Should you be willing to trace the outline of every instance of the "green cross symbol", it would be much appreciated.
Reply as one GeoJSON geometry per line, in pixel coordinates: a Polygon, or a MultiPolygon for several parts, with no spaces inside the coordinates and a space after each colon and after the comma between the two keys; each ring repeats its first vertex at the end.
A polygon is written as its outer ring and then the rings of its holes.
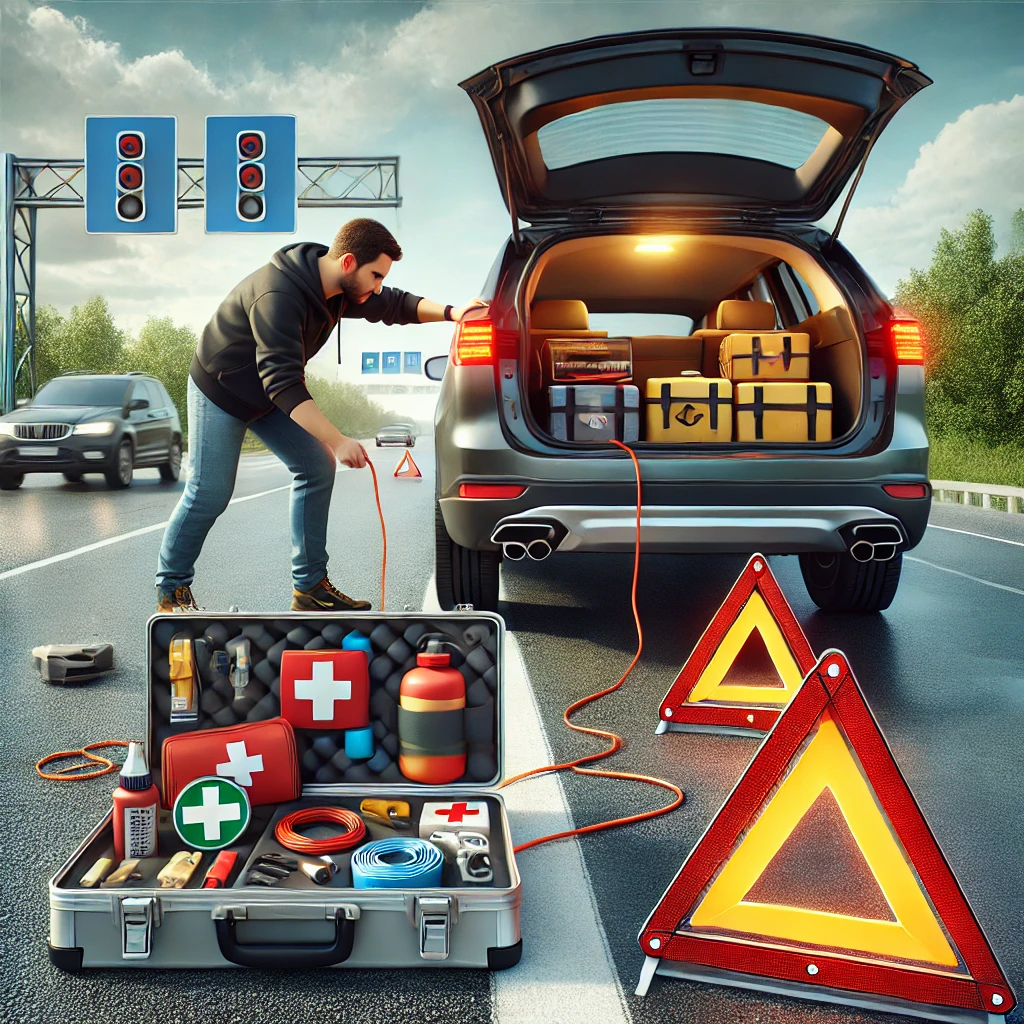
{"type": "Polygon", "coordinates": [[[244,789],[227,778],[211,776],[196,779],[184,787],[175,801],[173,812],[174,827],[181,838],[191,849],[208,850],[222,849],[237,841],[249,824],[251,812],[248,796],[244,789]]]}

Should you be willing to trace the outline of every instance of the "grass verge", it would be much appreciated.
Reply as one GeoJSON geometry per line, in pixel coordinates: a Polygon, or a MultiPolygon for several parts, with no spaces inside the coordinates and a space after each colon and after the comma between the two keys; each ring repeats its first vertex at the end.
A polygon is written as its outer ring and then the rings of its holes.
{"type": "Polygon", "coordinates": [[[945,437],[931,436],[930,441],[929,475],[933,479],[1024,487],[1024,447],[1017,445],[1006,445],[990,448],[961,437],[945,437]]]}

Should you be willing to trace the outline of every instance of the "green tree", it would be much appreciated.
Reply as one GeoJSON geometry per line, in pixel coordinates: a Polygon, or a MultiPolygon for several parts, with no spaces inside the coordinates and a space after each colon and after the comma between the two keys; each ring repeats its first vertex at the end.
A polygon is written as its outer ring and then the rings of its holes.
{"type": "Polygon", "coordinates": [[[140,331],[138,339],[129,345],[125,352],[126,369],[136,370],[150,374],[161,380],[177,408],[183,427],[187,432],[187,384],[189,367],[197,342],[195,331],[188,325],[175,326],[171,318],[150,317],[140,331]]]}
{"type": "Polygon", "coordinates": [[[380,427],[395,417],[394,413],[373,402],[356,385],[337,381],[333,382],[308,374],[306,384],[314,401],[327,418],[345,435],[356,438],[372,437],[380,427]]]}
{"type": "Polygon", "coordinates": [[[1024,210],[1018,210],[1013,219],[1013,241],[1010,253],[997,259],[992,217],[974,210],[957,231],[942,230],[928,271],[912,270],[908,279],[897,284],[895,303],[921,319],[926,337],[927,404],[931,429],[937,434],[961,437],[990,446],[1024,442],[1024,244],[1024,210]]]}

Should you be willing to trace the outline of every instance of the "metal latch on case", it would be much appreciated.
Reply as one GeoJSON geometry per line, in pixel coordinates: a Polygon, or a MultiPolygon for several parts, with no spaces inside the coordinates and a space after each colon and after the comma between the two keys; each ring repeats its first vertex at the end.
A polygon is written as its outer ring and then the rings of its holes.
{"type": "Polygon", "coordinates": [[[128,960],[149,958],[152,950],[152,936],[154,925],[157,921],[157,900],[153,897],[125,897],[120,900],[122,942],[122,958],[128,960]]]}
{"type": "Polygon", "coordinates": [[[419,950],[421,958],[428,960],[443,960],[448,958],[451,919],[449,898],[421,897],[417,903],[417,912],[419,936],[419,950]]]}

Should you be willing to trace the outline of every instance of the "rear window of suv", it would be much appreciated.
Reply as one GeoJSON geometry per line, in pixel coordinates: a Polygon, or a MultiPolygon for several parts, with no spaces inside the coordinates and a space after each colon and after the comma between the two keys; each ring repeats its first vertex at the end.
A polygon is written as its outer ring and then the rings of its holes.
{"type": "Polygon", "coordinates": [[[116,379],[91,379],[59,378],[50,381],[42,387],[33,400],[32,405],[49,406],[110,406],[117,407],[123,405],[127,386],[127,381],[116,379]]]}
{"type": "Polygon", "coordinates": [[[691,318],[674,314],[629,313],[607,313],[591,312],[589,319],[590,329],[594,331],[607,330],[609,337],[617,337],[657,335],[684,337],[691,334],[694,322],[691,318]]]}
{"type": "Polygon", "coordinates": [[[804,164],[831,127],[823,120],[799,111],[749,100],[664,98],[612,103],[569,114],[545,125],[537,132],[544,163],[552,170],[596,160],[641,153],[689,152],[714,153],[757,159],[794,169],[804,164]]]}

